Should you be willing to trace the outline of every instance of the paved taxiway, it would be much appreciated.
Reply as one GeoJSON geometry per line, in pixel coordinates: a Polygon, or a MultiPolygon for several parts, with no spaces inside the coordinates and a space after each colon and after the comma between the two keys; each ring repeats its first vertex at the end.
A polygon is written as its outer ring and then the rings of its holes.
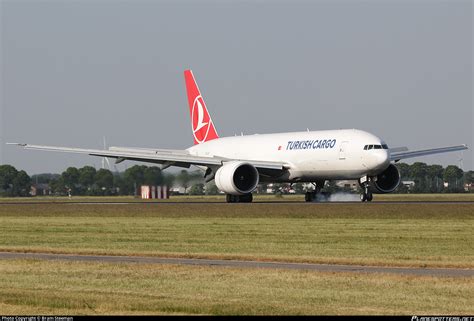
{"type": "Polygon", "coordinates": [[[4,260],[11,259],[29,259],[52,260],[79,261],[83,261],[107,263],[135,263],[158,264],[188,265],[245,268],[262,268],[281,269],[304,270],[323,272],[339,272],[376,273],[382,273],[423,276],[452,277],[474,277],[474,269],[438,268],[413,268],[391,267],[364,266],[352,265],[321,264],[299,263],[269,262],[253,261],[231,260],[197,259],[175,258],[148,257],[138,256],[117,256],[95,255],[56,254],[38,253],[26,253],[0,252],[0,259],[4,260]]]}

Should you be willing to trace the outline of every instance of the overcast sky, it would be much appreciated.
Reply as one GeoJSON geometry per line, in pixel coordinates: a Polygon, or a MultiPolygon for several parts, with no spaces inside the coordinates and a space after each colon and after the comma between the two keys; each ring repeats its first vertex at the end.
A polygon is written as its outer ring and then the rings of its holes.
{"type": "MultiPolygon", "coordinates": [[[[70,166],[94,165],[99,169],[101,160],[90,156],[24,150],[3,144],[12,142],[93,148],[101,148],[103,135],[110,146],[132,146],[182,149],[191,146],[193,142],[182,70],[192,68],[220,136],[305,130],[357,128],[369,131],[382,138],[392,147],[405,146],[414,149],[466,144],[472,148],[468,151],[429,156],[412,160],[459,166],[461,154],[465,170],[474,169],[473,144],[473,6],[471,1],[231,1],[1,1],[1,160],[29,173],[60,172],[70,166]]],[[[117,165],[121,171],[132,163],[117,165]]]]}

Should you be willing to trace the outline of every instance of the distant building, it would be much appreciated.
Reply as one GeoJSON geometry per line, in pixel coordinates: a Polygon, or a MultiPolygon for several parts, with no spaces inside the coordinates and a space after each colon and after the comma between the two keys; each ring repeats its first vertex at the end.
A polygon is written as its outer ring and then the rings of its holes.
{"type": "Polygon", "coordinates": [[[169,189],[169,191],[172,195],[176,195],[185,194],[185,188],[183,187],[173,187],[169,189]]]}
{"type": "Polygon", "coordinates": [[[296,192],[292,186],[290,186],[292,185],[287,183],[279,184],[270,183],[266,185],[266,190],[261,191],[268,194],[271,194],[279,192],[280,192],[284,194],[295,194],[296,192]]]}
{"type": "Polygon", "coordinates": [[[354,180],[342,180],[336,182],[336,186],[340,187],[341,188],[349,189],[353,191],[357,191],[359,186],[359,185],[358,181],[354,180]]]}
{"type": "Polygon", "coordinates": [[[266,187],[267,187],[265,192],[268,194],[270,194],[274,192],[274,184],[272,183],[268,184],[267,185],[266,187]]]}
{"type": "Polygon", "coordinates": [[[408,190],[412,189],[415,185],[415,181],[411,180],[407,180],[400,182],[409,189],[408,190]]]}
{"type": "Polygon", "coordinates": [[[169,190],[167,186],[152,186],[144,185],[142,186],[141,187],[141,195],[142,199],[168,199],[169,197],[169,190]]]}
{"type": "Polygon", "coordinates": [[[474,183],[466,183],[464,186],[464,190],[468,192],[474,192],[474,183]]]}
{"type": "Polygon", "coordinates": [[[34,184],[31,186],[30,193],[31,196],[42,196],[51,195],[52,193],[51,189],[48,184],[45,184],[41,183],[39,184],[34,184]]]}

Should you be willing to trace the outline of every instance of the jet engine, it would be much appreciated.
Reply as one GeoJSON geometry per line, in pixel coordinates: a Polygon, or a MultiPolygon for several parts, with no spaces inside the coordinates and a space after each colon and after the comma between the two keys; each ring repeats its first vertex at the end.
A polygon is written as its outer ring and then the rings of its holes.
{"type": "Polygon", "coordinates": [[[256,168],[252,164],[236,161],[227,163],[218,169],[215,175],[215,182],[217,187],[222,191],[228,194],[237,195],[242,195],[250,193],[255,189],[259,181],[259,174],[256,168]]]}
{"type": "Polygon", "coordinates": [[[373,184],[377,192],[382,193],[389,193],[394,191],[399,185],[401,180],[399,172],[396,166],[391,163],[388,168],[381,173],[376,176],[377,179],[373,182],[373,184]]]}

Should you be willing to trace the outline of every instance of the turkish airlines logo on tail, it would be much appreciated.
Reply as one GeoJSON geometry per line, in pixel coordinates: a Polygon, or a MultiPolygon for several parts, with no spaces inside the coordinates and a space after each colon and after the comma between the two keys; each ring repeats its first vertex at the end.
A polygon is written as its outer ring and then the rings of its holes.
{"type": "Polygon", "coordinates": [[[194,144],[200,144],[219,137],[215,129],[209,113],[206,107],[206,105],[197,85],[191,70],[187,70],[184,72],[187,94],[189,107],[191,118],[191,122],[194,139],[194,144]]]}
{"type": "Polygon", "coordinates": [[[204,102],[201,95],[200,95],[195,98],[192,109],[192,122],[193,134],[195,139],[198,143],[202,143],[207,139],[212,122],[209,115],[206,110],[204,102]]]}

